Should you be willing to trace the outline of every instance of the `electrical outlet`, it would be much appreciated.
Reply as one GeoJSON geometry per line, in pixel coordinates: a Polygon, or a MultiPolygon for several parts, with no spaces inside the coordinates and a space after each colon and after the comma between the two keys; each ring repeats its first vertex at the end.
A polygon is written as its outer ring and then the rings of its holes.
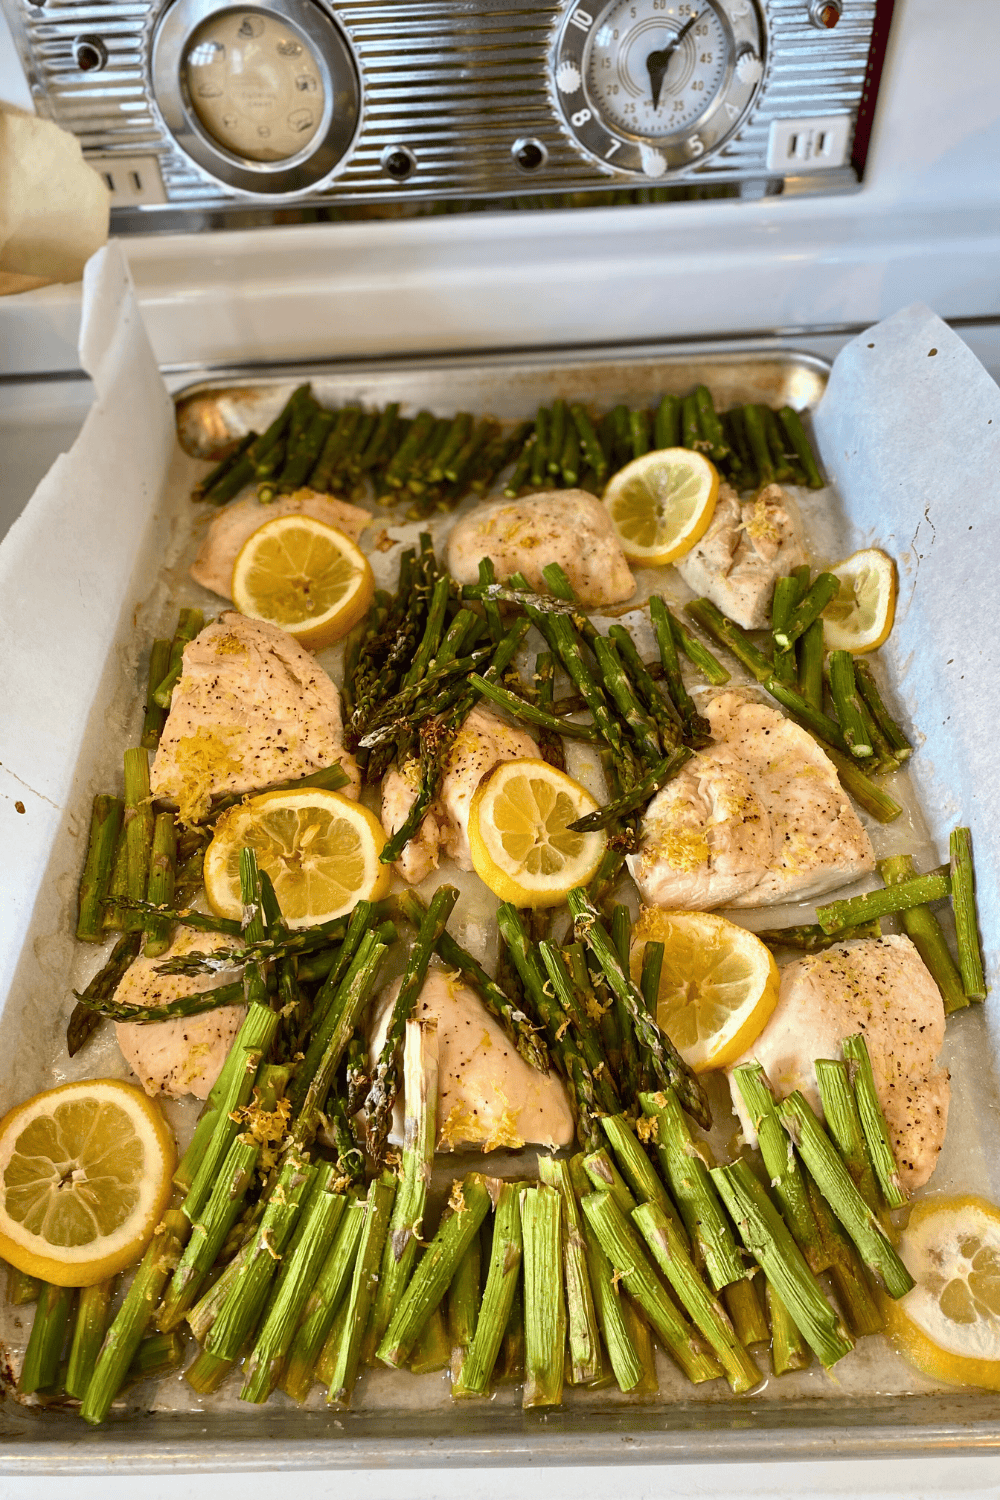
{"type": "Polygon", "coordinates": [[[852,116],[842,115],[773,121],[770,127],[767,156],[768,170],[785,175],[839,168],[846,165],[852,126],[852,116]]]}
{"type": "Polygon", "coordinates": [[[86,160],[98,172],[109,188],[112,208],[127,208],[151,204],[165,204],[167,200],[157,157],[153,155],[131,156],[87,154],[86,160]]]}

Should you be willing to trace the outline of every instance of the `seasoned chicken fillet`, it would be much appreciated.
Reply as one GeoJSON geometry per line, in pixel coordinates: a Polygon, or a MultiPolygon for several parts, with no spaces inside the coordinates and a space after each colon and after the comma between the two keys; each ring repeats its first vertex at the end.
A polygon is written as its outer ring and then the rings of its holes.
{"type": "MultiPolygon", "coordinates": [[[[430,970],[413,1012],[414,1018],[437,1016],[439,1054],[438,1151],[451,1151],[463,1145],[479,1146],[485,1151],[501,1148],[518,1149],[527,1142],[551,1149],[569,1144],[574,1134],[573,1116],[563,1085],[553,1072],[543,1076],[526,1063],[473,991],[439,969],[430,970]]],[[[380,994],[370,1028],[370,1056],[377,1060],[400,982],[396,981],[380,994]]],[[[403,1140],[404,1099],[397,1099],[391,1139],[403,1140]]]]}
{"type": "Polygon", "coordinates": [[[477,583],[481,558],[492,559],[498,580],[502,581],[522,571],[533,588],[540,592],[548,591],[541,569],[551,562],[561,565],[582,605],[590,607],[619,602],[631,597],[636,585],[613,529],[607,510],[596,498],[581,489],[540,493],[517,501],[493,502],[475,507],[455,525],[448,539],[447,569],[461,583],[477,583]]]}
{"type": "MultiPolygon", "coordinates": [[[[468,834],[469,809],[473,795],[485,775],[503,762],[540,755],[535,740],[525,731],[510,726],[480,705],[468,714],[450,750],[440,795],[428,812],[417,834],[409,840],[394,868],[411,884],[418,884],[437,866],[442,850],[465,871],[473,870],[468,834]]],[[[411,759],[400,768],[392,767],[383,779],[381,820],[389,837],[402,826],[418,794],[420,779],[419,761],[411,759]]]]}
{"type": "Polygon", "coordinates": [[[789,498],[778,485],[768,485],[755,499],[742,502],[729,484],[722,483],[710,526],[696,546],[675,564],[682,578],[697,595],[707,597],[731,619],[746,629],[765,628],[770,622],[770,608],[775,580],[808,560],[789,498]]]}
{"type": "Polygon", "coordinates": [[[714,742],[698,755],[651,802],[643,819],[639,849],[627,861],[645,901],[658,905],[700,910],[721,905],[751,907],[806,900],[853,881],[876,865],[868,836],[841,786],[833,764],[808,733],[765,704],[737,690],[718,694],[706,707],[714,742]]]}
{"type": "Polygon", "coordinates": [[[367,510],[306,488],[264,504],[253,495],[233,501],[221,509],[212,521],[189,573],[195,581],[227,599],[231,598],[231,581],[237,555],[253,532],[268,521],[290,514],[304,514],[340,531],[356,541],[372,518],[367,510]]]}
{"type": "MultiPolygon", "coordinates": [[[[758,1061],[780,1098],[798,1088],[822,1117],[814,1069],[816,1059],[840,1057],[843,1038],[862,1032],[868,1046],[879,1100],[888,1124],[903,1185],[911,1191],[927,1182],[936,1164],[946,1130],[950,1094],[949,1073],[936,1062],[945,1035],[945,1016],[940,992],[910,939],[901,935],[851,941],[788,965],[782,971],[778,1005],[760,1036],[739,1062],[758,1061]]],[[[748,1141],[753,1145],[754,1135],[733,1082],[733,1102],[748,1141]]]]}
{"type": "MultiPolygon", "coordinates": [[[[177,1098],[188,1093],[205,1100],[216,1080],[245,1015],[245,1005],[228,1005],[197,1015],[148,1024],[116,1023],[117,1044],[148,1095],[163,1093],[177,1098]]],[[[179,926],[168,952],[157,958],[138,957],[127,970],[114,996],[117,1003],[158,1007],[198,992],[232,983],[241,976],[239,968],[194,976],[159,974],[155,970],[167,957],[228,946],[225,936],[208,934],[179,926]]]]}
{"type": "Polygon", "coordinates": [[[298,778],[339,762],[352,779],[344,793],[356,797],[361,782],[355,760],[344,748],[338,690],[312,657],[280,628],[228,611],[202,631],[184,650],[183,666],[151,770],[152,795],[177,803],[182,821],[194,822],[206,814],[213,796],[254,791],[276,782],[298,778]]]}

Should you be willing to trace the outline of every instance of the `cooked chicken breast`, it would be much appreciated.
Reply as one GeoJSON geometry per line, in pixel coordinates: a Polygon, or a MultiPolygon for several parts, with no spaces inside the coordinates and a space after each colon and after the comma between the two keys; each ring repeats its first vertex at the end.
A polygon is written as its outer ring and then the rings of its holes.
{"type": "MultiPolygon", "coordinates": [[[[149,1096],[163,1093],[177,1098],[188,1093],[205,1100],[214,1084],[245,1015],[245,1005],[228,1005],[196,1016],[148,1024],[116,1023],[117,1041],[125,1059],[149,1096]]],[[[166,957],[230,946],[225,936],[201,932],[180,926],[167,953],[154,959],[139,956],[127,970],[116,992],[115,1002],[146,1006],[161,1006],[202,990],[219,988],[240,978],[240,969],[228,969],[195,976],[157,974],[156,968],[166,957]]]]}
{"type": "Polygon", "coordinates": [[[714,741],[651,801],[643,820],[640,847],[627,861],[645,901],[653,904],[693,909],[724,905],[751,907],[806,900],[854,880],[876,865],[870,840],[840,783],[834,766],[809,734],[772,708],[735,689],[717,695],[706,707],[714,741]]]}
{"type": "MultiPolygon", "coordinates": [[[[434,1016],[438,1019],[439,1087],[437,1150],[450,1151],[464,1145],[481,1146],[484,1151],[501,1148],[518,1149],[527,1142],[552,1149],[569,1144],[574,1134],[574,1120],[563,1085],[554,1073],[544,1076],[527,1065],[475,993],[441,969],[430,970],[413,1013],[415,1017],[434,1016]]],[[[370,1053],[377,1060],[401,980],[395,982],[380,994],[370,1028],[370,1053]]],[[[391,1139],[402,1141],[405,1100],[401,1096],[396,1102],[391,1139]]]]}
{"type": "Polygon", "coordinates": [[[747,629],[762,628],[770,623],[770,608],[775,580],[808,560],[789,498],[778,485],[768,485],[755,499],[741,502],[735,490],[723,482],[710,526],[696,546],[675,564],[682,578],[697,595],[707,597],[731,619],[747,629]]]}
{"type": "Polygon", "coordinates": [[[222,508],[212,522],[189,572],[196,582],[227,599],[231,599],[231,580],[237,555],[253,532],[268,521],[290,514],[304,514],[337,529],[355,541],[372,519],[369,511],[304,487],[289,495],[278,497],[272,503],[262,504],[253,495],[233,501],[222,508]]]}
{"type": "Polygon", "coordinates": [[[517,501],[501,501],[477,506],[459,521],[448,536],[448,569],[460,583],[477,583],[479,563],[484,556],[492,559],[499,581],[521,570],[536,591],[547,592],[542,567],[553,562],[561,564],[581,604],[590,607],[624,601],[634,593],[635,583],[604,506],[595,497],[580,489],[540,493],[517,501]]]}
{"type": "MultiPolygon", "coordinates": [[[[822,1117],[814,1070],[817,1058],[840,1058],[843,1038],[862,1032],[869,1050],[879,1100],[888,1124],[903,1184],[912,1191],[926,1183],[934,1169],[945,1134],[950,1096],[949,1073],[936,1062],[946,1029],[941,994],[911,941],[903,935],[855,940],[793,963],[782,969],[779,1002],[762,1034],[738,1062],[759,1061],[779,1098],[799,1088],[822,1117]]],[[[733,1084],[734,1106],[750,1144],[756,1139],[733,1084]]]]}
{"type": "Polygon", "coordinates": [[[343,747],[339,691],[311,656],[278,627],[228,611],[202,631],[184,650],[182,675],[177,685],[151,771],[152,795],[177,803],[183,822],[196,821],[208,811],[211,796],[247,792],[340,763],[352,779],[345,792],[356,797],[361,782],[355,760],[343,747]]]}
{"type": "MultiPolygon", "coordinates": [[[[483,777],[502,762],[540,755],[536,741],[526,732],[508,725],[479,704],[467,716],[451,748],[439,799],[430,809],[417,835],[409,841],[395,867],[410,884],[418,884],[437,866],[442,850],[465,871],[473,870],[468,834],[468,822],[471,800],[483,777]]],[[[402,826],[418,794],[420,779],[419,761],[412,759],[399,768],[393,766],[383,779],[381,819],[389,836],[402,826]]]]}

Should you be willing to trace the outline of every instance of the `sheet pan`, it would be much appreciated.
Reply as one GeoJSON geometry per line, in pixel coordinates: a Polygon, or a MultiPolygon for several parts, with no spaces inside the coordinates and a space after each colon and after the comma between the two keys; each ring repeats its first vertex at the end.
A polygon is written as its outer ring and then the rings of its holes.
{"type": "MultiPolygon", "coordinates": [[[[994,757],[988,742],[1000,698],[989,672],[990,640],[968,632],[966,597],[981,586],[986,537],[996,539],[996,522],[982,473],[997,473],[998,392],[956,336],[921,311],[930,335],[974,404],[986,438],[970,451],[932,386],[921,397],[919,420],[949,458],[964,525],[983,529],[971,544],[949,514],[929,538],[943,500],[909,422],[872,436],[862,421],[866,380],[875,382],[867,403],[884,418],[884,377],[910,381],[915,321],[884,324],[886,366],[877,368],[868,348],[851,376],[850,419],[822,401],[828,370],[815,358],[756,350],[753,345],[489,359],[416,361],[261,372],[227,371],[180,394],[177,411],[187,447],[196,442],[196,403],[238,386],[228,421],[263,420],[304,377],[324,401],[400,399],[418,405],[522,416],[557,392],[608,405],[707,382],[719,399],[761,399],[812,408],[823,458],[838,481],[841,503],[830,529],[841,555],[870,539],[896,554],[901,573],[900,611],[889,654],[897,692],[924,740],[913,763],[931,847],[941,858],[948,826],[959,817],[972,822],[979,856],[980,901],[991,981],[995,981],[997,938],[995,871],[1000,834],[987,776],[994,757]],[[975,655],[975,671],[948,673],[962,646],[975,655]],[[923,483],[897,466],[908,450],[920,463],[923,483]],[[887,485],[871,483],[889,448],[894,455],[887,485]]],[[[522,1411],[508,1396],[473,1407],[415,1398],[416,1380],[394,1372],[347,1414],[273,1401],[261,1410],[213,1400],[191,1411],[181,1388],[155,1392],[156,1411],[133,1407],[94,1431],[66,1412],[38,1412],[0,1401],[0,1473],[96,1471],[126,1463],[134,1472],[512,1464],[707,1461],[984,1451],[1000,1447],[996,1398],[982,1392],[935,1391],[917,1375],[879,1388],[878,1364],[858,1375],[819,1376],[814,1389],[739,1399],[676,1387],[658,1401],[575,1393],[572,1405],[543,1414],[522,1411]]],[[[5,864],[5,891],[19,896],[0,953],[11,985],[0,1021],[0,1109],[45,1083],[69,1007],[73,943],[67,936],[91,795],[113,772],[138,712],[137,659],[155,626],[183,591],[189,485],[199,466],[159,428],[141,436],[143,463],[120,465],[83,500],[56,477],[42,496],[56,551],[40,571],[65,583],[78,571],[59,530],[75,504],[111,553],[95,642],[71,675],[64,660],[80,613],[52,608],[55,638],[18,646],[13,686],[26,693],[31,660],[44,696],[49,666],[62,660],[61,695],[50,693],[49,720],[74,720],[38,766],[55,796],[27,869],[5,864]],[[106,513],[115,502],[128,508],[116,547],[106,513]]],[[[962,1091],[952,1128],[961,1149],[947,1171],[996,1196],[992,1144],[998,1117],[990,1004],[951,1020],[950,1057],[962,1091]]],[[[122,410],[135,402],[118,378],[106,389],[96,369],[99,400],[123,444],[122,410]]],[[[10,724],[1,733],[0,771],[15,774],[18,750],[10,724]]],[[[39,517],[35,500],[26,512],[29,529],[39,517]]]]}

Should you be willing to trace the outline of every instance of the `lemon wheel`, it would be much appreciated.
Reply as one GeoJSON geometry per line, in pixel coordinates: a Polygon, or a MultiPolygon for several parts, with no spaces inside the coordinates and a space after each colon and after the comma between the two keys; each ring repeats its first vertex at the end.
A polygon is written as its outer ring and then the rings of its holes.
{"type": "Polygon", "coordinates": [[[245,846],[255,849],[259,867],[269,875],[286,924],[294,928],[319,924],[350,912],[360,900],[381,900],[388,892],[392,872],[378,861],[386,839],[380,823],[367,808],[335,792],[312,788],[301,792],[277,791],[251,798],[220,816],[204,862],[205,891],[215,913],[238,920],[242,912],[239,867],[240,849],[245,846]]]}
{"type": "Polygon", "coordinates": [[[355,543],[338,530],[303,513],[277,517],[264,523],[245,542],[234,563],[231,594],[239,612],[278,626],[309,650],[321,650],[341,638],[365,615],[374,594],[374,580],[370,564],[355,543]]]}
{"type": "Polygon", "coordinates": [[[897,1249],[917,1285],[898,1301],[882,1297],[887,1334],[896,1349],[927,1376],[945,1383],[980,1386],[1000,1391],[1000,1208],[975,1195],[924,1200],[914,1207],[897,1249]]]}
{"type": "Polygon", "coordinates": [[[777,1005],[780,975],[770,950],[753,934],[717,914],[644,908],[633,929],[630,964],[633,981],[639,983],[644,946],[649,941],[663,942],[664,950],[657,1004],[657,1020],[686,1062],[697,1073],[722,1068],[735,1061],[760,1034],[777,1005]]]}
{"type": "Polygon", "coordinates": [[[839,578],[839,591],[822,612],[824,644],[827,651],[842,650],[858,653],[874,650],[883,643],[890,633],[894,618],[896,591],[896,573],[894,561],[880,549],[865,549],[827,570],[839,578]]]}
{"type": "Polygon", "coordinates": [[[0,1256],[22,1272],[59,1286],[87,1286],[107,1279],[139,1260],[171,1197],[175,1154],[173,1137],[156,1104],[135,1087],[119,1080],[86,1080],[41,1093],[12,1109],[0,1123],[0,1256]]]}
{"type": "Polygon", "coordinates": [[[697,451],[679,448],[653,451],[631,462],[610,480],[603,498],[622,549],[629,561],[651,565],[667,564],[686,554],[702,537],[710,524],[719,492],[719,475],[710,461],[697,451]]]}
{"type": "Polygon", "coordinates": [[[604,832],[577,833],[568,826],[598,809],[598,805],[581,784],[541,759],[525,758],[500,764],[477,790],[470,805],[469,836],[474,870],[496,896],[520,906],[542,907],[560,904],[572,888],[588,883],[597,869],[607,841],[604,832]]]}

